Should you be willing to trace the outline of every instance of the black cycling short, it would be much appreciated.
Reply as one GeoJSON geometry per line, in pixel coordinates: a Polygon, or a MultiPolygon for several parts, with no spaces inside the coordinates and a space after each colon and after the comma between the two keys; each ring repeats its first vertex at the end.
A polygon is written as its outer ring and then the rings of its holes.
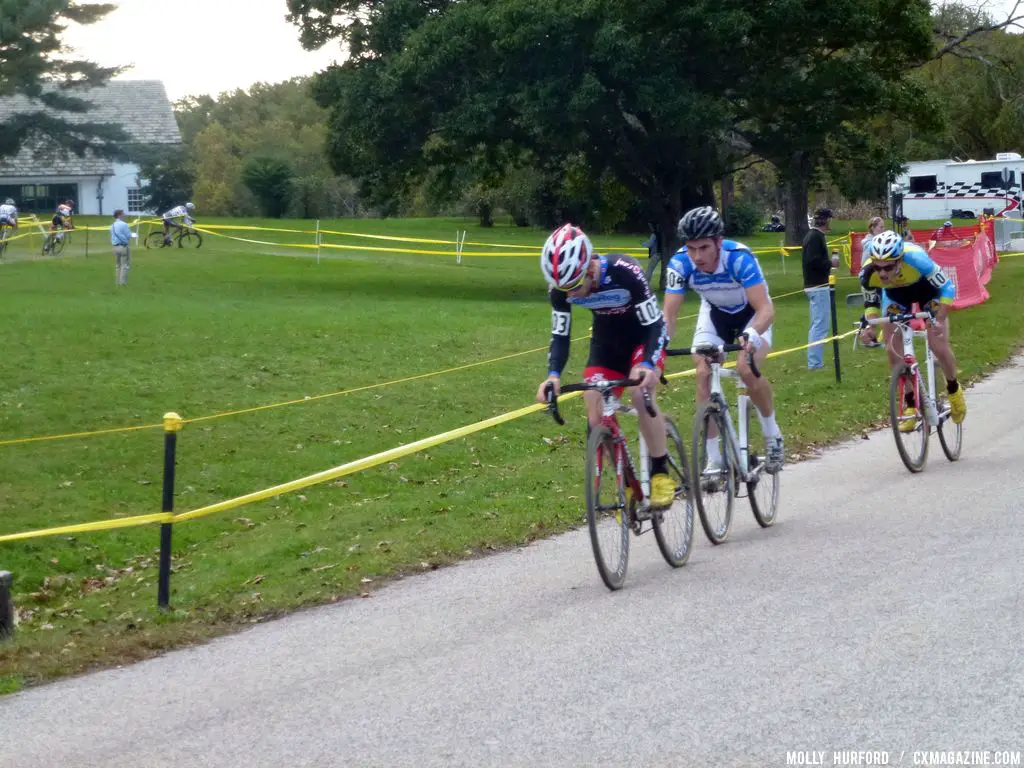
{"type": "Polygon", "coordinates": [[[924,311],[930,307],[933,302],[937,302],[940,296],[940,290],[933,285],[927,280],[922,279],[910,285],[891,288],[882,289],[881,303],[883,312],[908,312],[915,303],[924,311]]]}

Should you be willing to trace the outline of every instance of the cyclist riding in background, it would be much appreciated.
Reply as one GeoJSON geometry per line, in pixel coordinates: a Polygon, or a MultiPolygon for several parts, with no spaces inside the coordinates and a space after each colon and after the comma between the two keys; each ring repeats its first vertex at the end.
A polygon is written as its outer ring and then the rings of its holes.
{"type": "Polygon", "coordinates": [[[17,230],[18,222],[18,212],[14,199],[7,198],[0,207],[0,226],[7,226],[17,230]]]}
{"type": "Polygon", "coordinates": [[[59,204],[51,221],[50,233],[47,237],[43,249],[44,253],[50,249],[54,240],[63,237],[63,232],[74,228],[72,217],[74,204],[74,200],[68,199],[59,204]]]}
{"type": "MultiPolygon", "coordinates": [[[[949,341],[949,314],[956,296],[956,288],[943,271],[919,245],[905,242],[895,231],[889,230],[875,236],[869,248],[871,259],[861,270],[860,280],[864,293],[864,315],[867,319],[880,317],[882,313],[907,313],[916,302],[923,311],[931,311],[935,316],[934,323],[927,328],[928,341],[946,379],[952,420],[959,425],[964,419],[967,411],[964,396],[957,379],[957,363],[949,341]]],[[[903,364],[902,347],[894,347],[901,332],[894,329],[888,349],[889,363],[893,368],[903,364]]],[[[900,431],[910,432],[917,426],[914,418],[901,422],[900,431]]],[[[917,416],[915,409],[907,405],[904,415],[917,416]]],[[[865,327],[861,338],[869,338],[865,327]]]]}
{"type": "MultiPolygon", "coordinates": [[[[665,306],[669,338],[673,337],[686,289],[691,289],[700,296],[701,302],[692,346],[742,343],[760,368],[771,347],[774,306],[769,296],[767,284],[758,260],[746,246],[724,238],[724,224],[719,214],[711,207],[705,206],[689,210],[678,223],[678,234],[685,244],[669,262],[665,306]]],[[[766,443],[765,471],[773,473],[780,471],[784,461],[784,439],[775,418],[772,388],[765,377],[754,377],[745,354],[737,361],[737,371],[757,409],[766,443]]],[[[698,407],[710,399],[710,363],[701,355],[695,358],[698,407]]],[[[704,473],[713,474],[722,471],[723,467],[717,432],[709,435],[706,446],[708,461],[704,473]]]]}
{"type": "Polygon", "coordinates": [[[178,230],[182,230],[183,226],[190,226],[193,222],[191,216],[194,212],[195,208],[194,203],[188,202],[183,205],[179,205],[171,209],[163,214],[164,242],[169,245],[172,241],[170,231],[173,228],[178,230]]]}
{"type": "MultiPolygon", "coordinates": [[[[668,508],[674,499],[675,484],[668,474],[665,418],[654,401],[654,391],[664,367],[664,351],[667,341],[662,313],[641,266],[634,259],[618,254],[597,255],[588,237],[580,228],[568,223],[551,234],[544,245],[541,257],[542,271],[549,285],[549,297],[552,308],[552,333],[548,359],[549,377],[538,387],[537,400],[543,403],[550,383],[556,397],[560,392],[561,373],[569,357],[572,306],[590,309],[594,314],[589,356],[584,372],[585,382],[638,378],[642,382],[632,389],[632,400],[638,414],[639,426],[650,452],[651,506],[656,509],[668,508]],[[642,389],[649,391],[656,416],[650,416],[642,401],[642,389]]],[[[584,395],[588,418],[588,431],[602,423],[602,397],[597,391],[585,391],[584,395]]]]}

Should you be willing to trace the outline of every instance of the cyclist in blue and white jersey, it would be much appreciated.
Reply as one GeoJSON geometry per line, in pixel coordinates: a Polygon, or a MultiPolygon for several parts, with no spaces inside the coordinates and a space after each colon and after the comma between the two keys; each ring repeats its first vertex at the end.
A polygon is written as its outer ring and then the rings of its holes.
{"type": "Polygon", "coordinates": [[[170,245],[172,241],[170,231],[172,228],[180,230],[185,226],[190,226],[193,222],[191,216],[194,212],[195,206],[192,202],[188,202],[183,205],[179,205],[171,209],[163,214],[164,238],[165,244],[170,245]]]}
{"type": "MultiPolygon", "coordinates": [[[[749,351],[760,369],[771,347],[774,310],[764,275],[757,259],[747,247],[737,242],[724,239],[724,225],[720,216],[713,208],[705,206],[689,210],[678,223],[678,234],[685,244],[670,260],[664,306],[669,337],[673,337],[686,288],[700,295],[701,303],[692,345],[741,343],[749,351]]],[[[784,460],[784,440],[775,418],[772,388],[764,376],[758,378],[753,375],[745,355],[741,355],[737,363],[737,371],[747,388],[747,392],[757,409],[766,443],[765,470],[773,473],[781,470],[784,460]]],[[[697,401],[700,406],[710,398],[710,364],[701,355],[695,358],[697,401]]],[[[709,431],[707,446],[708,465],[704,472],[713,473],[722,470],[722,461],[717,434],[709,431]]]]}

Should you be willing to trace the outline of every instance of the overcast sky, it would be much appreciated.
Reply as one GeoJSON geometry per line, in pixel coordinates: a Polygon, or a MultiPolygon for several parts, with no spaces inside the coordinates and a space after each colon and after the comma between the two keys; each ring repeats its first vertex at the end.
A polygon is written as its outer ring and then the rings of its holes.
{"type": "MultiPolygon", "coordinates": [[[[70,27],[64,39],[76,48],[81,57],[106,65],[134,64],[122,79],[158,79],[164,82],[171,100],[204,93],[216,94],[237,88],[247,88],[255,82],[279,82],[295,76],[311,74],[324,68],[340,57],[336,42],[314,52],[304,52],[298,42],[298,30],[285,21],[286,0],[110,0],[120,7],[101,21],[87,27],[70,27]]],[[[985,0],[983,4],[995,17],[1004,17],[1014,6],[1017,0],[985,0]]]]}
{"type": "Polygon", "coordinates": [[[78,56],[106,65],[135,65],[121,79],[157,79],[163,81],[172,100],[188,95],[219,92],[247,87],[256,82],[279,82],[295,76],[311,74],[324,68],[341,56],[335,42],[316,52],[304,52],[298,41],[298,29],[285,21],[286,0],[110,0],[120,6],[102,20],[86,27],[70,26],[64,39],[77,50],[78,56]]]}

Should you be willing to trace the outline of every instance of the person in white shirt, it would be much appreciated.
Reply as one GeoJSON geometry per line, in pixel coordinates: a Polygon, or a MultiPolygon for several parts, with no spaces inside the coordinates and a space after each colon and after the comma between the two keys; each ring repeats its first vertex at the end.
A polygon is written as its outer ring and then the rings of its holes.
{"type": "Polygon", "coordinates": [[[13,229],[17,229],[17,219],[18,213],[17,208],[13,199],[7,198],[0,207],[0,226],[8,226],[13,229]]]}
{"type": "Polygon", "coordinates": [[[163,214],[164,238],[165,245],[170,245],[172,241],[170,231],[172,228],[180,230],[185,226],[190,226],[193,222],[191,216],[194,212],[195,208],[194,203],[188,202],[183,205],[179,205],[171,209],[163,214]]]}

